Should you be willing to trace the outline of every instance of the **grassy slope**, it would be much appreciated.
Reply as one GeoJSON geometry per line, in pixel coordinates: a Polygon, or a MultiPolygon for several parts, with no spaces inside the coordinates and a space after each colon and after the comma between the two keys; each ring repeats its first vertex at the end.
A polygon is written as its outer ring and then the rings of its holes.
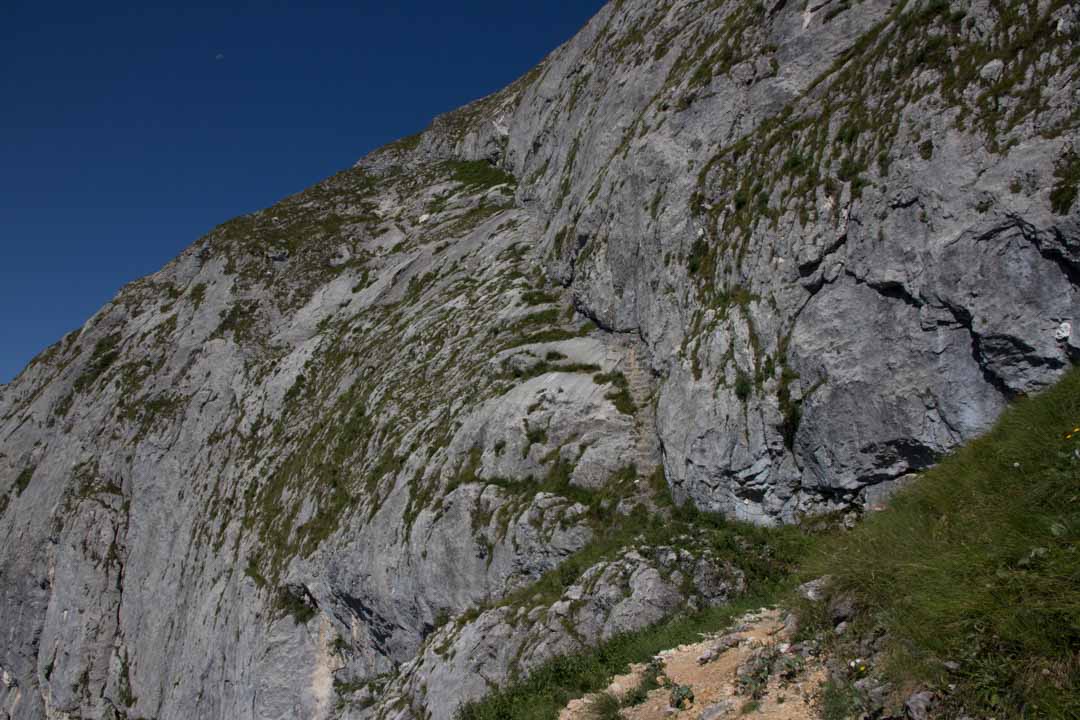
{"type": "Polygon", "coordinates": [[[900,688],[957,686],[944,710],[996,717],[1080,717],[1080,466],[1080,370],[1073,370],[1053,389],[1013,404],[989,434],[972,442],[928,472],[911,488],[896,498],[889,510],[872,516],[853,532],[822,544],[805,569],[808,575],[833,575],[833,594],[850,594],[861,608],[858,622],[865,628],[888,631],[890,663],[883,670],[900,688]]]}
{"type": "MultiPolygon", "coordinates": [[[[853,532],[811,541],[792,530],[755,530],[757,543],[776,543],[784,560],[771,569],[759,568],[747,599],[734,606],[676,618],[640,632],[617,638],[595,650],[546,664],[524,681],[463,709],[461,720],[553,719],[569,699],[606,687],[610,677],[662,650],[696,638],[699,632],[722,629],[738,612],[777,600],[786,585],[782,570],[804,553],[810,553],[797,575],[804,579],[825,574],[833,576],[832,593],[853,595],[860,609],[851,634],[882,629],[888,633],[890,663],[883,670],[899,691],[956,686],[942,710],[948,716],[964,711],[975,716],[1080,718],[1080,451],[1080,370],[1074,370],[1045,394],[1015,402],[989,434],[969,444],[930,471],[896,499],[890,509],[872,516],[853,532]]],[[[709,525],[724,539],[740,530],[707,517],[683,516],[682,522],[709,525]]],[[[804,607],[804,621],[812,633],[817,612],[804,607]]],[[[833,652],[845,652],[844,641],[837,640],[833,652]]],[[[855,712],[858,706],[837,702],[838,707],[855,712]]]]}

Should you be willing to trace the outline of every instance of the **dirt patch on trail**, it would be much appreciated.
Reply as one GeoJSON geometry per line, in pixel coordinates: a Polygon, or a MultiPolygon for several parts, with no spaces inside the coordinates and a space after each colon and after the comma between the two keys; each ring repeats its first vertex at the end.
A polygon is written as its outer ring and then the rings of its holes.
{"type": "Polygon", "coordinates": [[[628,674],[616,677],[606,691],[607,699],[596,693],[571,702],[560,714],[560,720],[594,720],[603,699],[609,708],[618,700],[620,717],[630,720],[666,720],[673,718],[696,720],[720,720],[742,718],[749,720],[812,720],[820,716],[815,707],[817,695],[826,678],[826,672],[820,660],[792,643],[793,625],[786,625],[781,611],[765,609],[753,612],[739,619],[729,632],[658,653],[650,672],[660,686],[646,693],[634,692],[650,675],[649,665],[634,665],[628,674]],[[681,707],[672,707],[682,697],[681,707]]]}

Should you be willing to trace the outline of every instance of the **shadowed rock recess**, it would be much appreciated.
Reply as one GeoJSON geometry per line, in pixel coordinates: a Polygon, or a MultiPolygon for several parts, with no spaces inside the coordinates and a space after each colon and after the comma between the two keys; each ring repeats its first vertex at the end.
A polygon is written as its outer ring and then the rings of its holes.
{"type": "Polygon", "coordinates": [[[1068,0],[845,1],[615,0],[536,69],[495,95],[436,119],[425,133],[377,150],[354,167],[274,206],[217,227],[156,274],[131,284],[83,326],[37,357],[0,397],[0,718],[239,718],[450,718],[459,705],[555,656],[650,623],[681,608],[723,602],[746,586],[741,569],[685,537],[669,546],[629,544],[602,554],[532,603],[529,587],[573,554],[593,547],[611,517],[654,504],[665,483],[675,501],[765,525],[879,502],[906,477],[988,427],[1011,397],[1050,385],[1080,351],[1080,76],[1080,8],[1068,0]]]}

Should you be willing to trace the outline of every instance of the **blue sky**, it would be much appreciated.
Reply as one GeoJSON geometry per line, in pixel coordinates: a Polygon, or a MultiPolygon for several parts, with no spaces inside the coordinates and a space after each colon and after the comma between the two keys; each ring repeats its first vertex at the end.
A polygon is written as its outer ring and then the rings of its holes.
{"type": "Polygon", "coordinates": [[[4,1],[0,15],[0,383],[9,381],[41,350],[81,324],[127,282],[155,271],[213,226],[236,215],[262,208],[347,166],[371,149],[424,128],[432,116],[504,87],[573,35],[604,3],[600,0],[486,0],[325,3],[273,2],[232,5],[57,2],[4,1]]]}

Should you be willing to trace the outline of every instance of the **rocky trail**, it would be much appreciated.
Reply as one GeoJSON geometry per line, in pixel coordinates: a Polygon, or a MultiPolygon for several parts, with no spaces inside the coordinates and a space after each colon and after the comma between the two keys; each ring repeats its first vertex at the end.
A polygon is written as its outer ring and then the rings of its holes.
{"type": "Polygon", "coordinates": [[[778,720],[806,720],[819,717],[816,706],[820,690],[828,675],[823,662],[805,646],[791,643],[795,622],[778,609],[761,609],[740,617],[727,632],[705,638],[700,642],[662,651],[648,664],[634,665],[628,674],[616,677],[605,691],[572,701],[560,714],[560,720],[590,720],[619,717],[629,720],[657,720],[675,717],[696,720],[716,720],[738,717],[778,720]]]}

